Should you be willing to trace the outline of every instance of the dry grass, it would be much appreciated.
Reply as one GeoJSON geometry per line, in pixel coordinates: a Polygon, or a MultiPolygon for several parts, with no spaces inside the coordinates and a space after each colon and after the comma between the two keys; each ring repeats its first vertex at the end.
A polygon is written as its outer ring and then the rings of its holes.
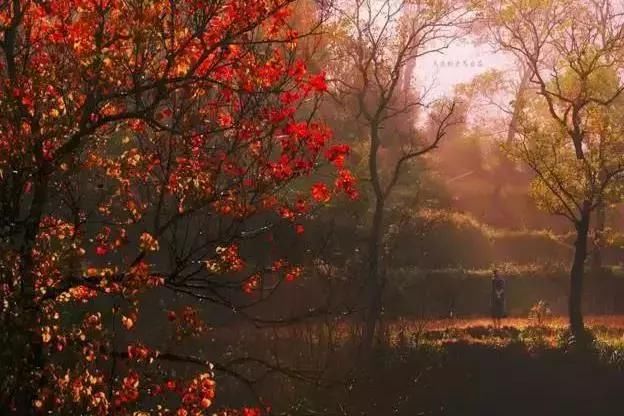
{"type": "MultiPolygon", "coordinates": [[[[419,328],[424,326],[425,331],[436,330],[442,330],[451,328],[464,329],[471,327],[484,326],[486,327],[494,324],[490,318],[477,317],[479,318],[451,319],[428,320],[421,322],[415,321],[411,324],[419,328]]],[[[606,327],[616,329],[624,329],[624,315],[604,315],[600,316],[590,316],[585,318],[586,326],[591,328],[598,327],[606,327]]],[[[506,318],[501,321],[501,326],[513,327],[521,330],[531,325],[532,321],[527,318],[506,318]]],[[[558,329],[567,327],[568,322],[566,317],[553,317],[546,319],[546,325],[550,327],[558,329]]],[[[402,323],[409,323],[409,321],[403,321],[402,323]]]]}
{"type": "MultiPolygon", "coordinates": [[[[525,318],[509,318],[502,320],[500,328],[495,328],[491,319],[480,317],[475,318],[428,320],[424,321],[406,320],[400,320],[387,324],[390,345],[398,345],[404,342],[422,342],[438,345],[460,342],[471,344],[481,344],[503,346],[520,341],[531,347],[538,346],[546,346],[555,347],[568,326],[567,317],[552,317],[545,319],[541,325],[536,325],[535,321],[525,318]]],[[[594,316],[586,317],[586,325],[603,345],[624,346],[624,316],[616,315],[609,316],[594,316]]]]}
{"type": "MultiPolygon", "coordinates": [[[[536,340],[552,346],[556,346],[559,335],[568,327],[567,317],[550,317],[545,319],[542,326],[535,326],[536,322],[526,318],[512,318],[502,319],[501,328],[494,329],[492,319],[483,317],[472,318],[424,320],[412,319],[402,319],[384,322],[384,329],[389,345],[396,346],[406,342],[411,345],[422,342],[438,345],[457,342],[505,346],[510,343],[519,341],[531,343],[536,340]]],[[[349,342],[356,341],[360,338],[352,321],[341,321],[328,326],[318,322],[301,323],[285,327],[268,329],[258,329],[238,327],[235,331],[231,328],[218,330],[220,339],[225,340],[225,344],[272,345],[274,349],[285,345],[290,350],[295,345],[303,346],[310,351],[321,350],[329,345],[339,348],[349,342]]],[[[585,318],[586,325],[594,334],[599,341],[611,345],[624,345],[624,315],[606,315],[604,316],[589,316],[585,318]]]]}

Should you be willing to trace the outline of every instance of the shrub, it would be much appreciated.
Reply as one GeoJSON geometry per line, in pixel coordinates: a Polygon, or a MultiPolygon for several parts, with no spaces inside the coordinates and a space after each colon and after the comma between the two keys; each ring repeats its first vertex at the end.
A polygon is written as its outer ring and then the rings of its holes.
{"type": "Polygon", "coordinates": [[[540,300],[530,309],[529,315],[529,319],[532,324],[540,327],[544,326],[546,320],[553,314],[546,301],[540,300]]]}

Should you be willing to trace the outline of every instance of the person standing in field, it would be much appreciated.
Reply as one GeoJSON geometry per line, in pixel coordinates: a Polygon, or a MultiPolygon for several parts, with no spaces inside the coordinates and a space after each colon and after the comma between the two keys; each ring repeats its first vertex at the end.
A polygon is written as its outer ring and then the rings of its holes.
{"type": "Polygon", "coordinates": [[[497,270],[493,270],[492,282],[491,305],[492,309],[491,310],[495,329],[496,328],[500,328],[501,323],[501,319],[505,317],[505,280],[499,276],[497,270]]]}

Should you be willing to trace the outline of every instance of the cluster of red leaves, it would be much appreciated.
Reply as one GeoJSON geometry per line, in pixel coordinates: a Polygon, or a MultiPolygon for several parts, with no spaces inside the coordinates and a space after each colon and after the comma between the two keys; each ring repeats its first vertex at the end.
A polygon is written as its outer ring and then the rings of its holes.
{"type": "MultiPolygon", "coordinates": [[[[274,275],[281,276],[280,278],[287,282],[291,282],[302,276],[304,271],[303,267],[296,265],[290,265],[285,259],[281,259],[275,261],[269,271],[274,275]]],[[[241,287],[244,292],[250,294],[261,288],[263,279],[263,274],[259,273],[255,273],[243,280],[241,287]]]]}
{"type": "Polygon", "coordinates": [[[92,373],[88,370],[73,370],[65,369],[59,366],[51,366],[48,371],[52,378],[49,384],[42,389],[39,396],[35,401],[34,406],[37,409],[43,410],[47,408],[52,408],[61,409],[67,407],[77,407],[85,409],[90,414],[107,414],[109,407],[109,401],[103,374],[92,373]]]}
{"type": "Polygon", "coordinates": [[[180,311],[169,311],[167,315],[168,320],[173,323],[174,327],[175,338],[178,342],[187,337],[198,336],[206,332],[207,328],[197,309],[189,306],[185,306],[180,311]]]}
{"type": "MultiPolygon", "coordinates": [[[[182,409],[192,414],[210,407],[215,394],[215,384],[210,375],[205,373],[199,375],[188,383],[183,390],[182,395],[182,409]]],[[[184,414],[179,411],[178,409],[178,414],[184,414]]]]}
{"type": "Polygon", "coordinates": [[[270,413],[270,408],[264,409],[256,407],[246,407],[241,409],[230,409],[221,411],[216,413],[215,416],[261,416],[266,415],[270,413]]]}
{"type": "Polygon", "coordinates": [[[213,273],[219,273],[236,272],[241,271],[244,267],[244,262],[239,253],[239,247],[235,244],[231,244],[226,247],[220,246],[216,247],[214,256],[205,262],[207,269],[213,273]]]}
{"type": "MultiPolygon", "coordinates": [[[[42,413],[52,409],[59,412],[83,411],[89,414],[126,414],[140,407],[141,398],[155,382],[142,369],[158,360],[158,353],[139,341],[128,345],[125,358],[110,339],[119,326],[133,331],[141,317],[139,295],[152,288],[179,284],[181,271],[207,279],[225,275],[250,276],[240,286],[245,293],[259,289],[262,274],[250,272],[236,240],[241,233],[207,235],[193,234],[198,225],[208,229],[207,224],[240,224],[257,215],[290,221],[298,234],[305,230],[299,221],[313,205],[326,203],[337,193],[357,197],[353,176],[343,167],[349,148],[332,142],[332,134],[324,124],[309,120],[306,107],[328,89],[324,73],[310,73],[295,52],[297,34],[287,23],[290,15],[289,0],[154,1],[92,0],[52,0],[0,3],[0,39],[5,46],[0,65],[0,192],[16,192],[14,199],[26,208],[30,203],[36,225],[34,243],[27,256],[19,256],[25,244],[6,248],[1,260],[10,277],[0,288],[9,305],[36,304],[37,316],[32,321],[44,346],[46,365],[36,371],[45,382],[34,404],[42,413]],[[337,171],[335,182],[314,184],[310,192],[293,196],[283,191],[289,183],[309,175],[324,163],[337,171]],[[92,301],[101,295],[130,305],[129,312],[114,308],[94,312],[102,303],[92,301]],[[160,270],[157,254],[167,249],[177,258],[176,270],[160,270]],[[26,281],[34,276],[35,298],[23,303],[20,281],[26,281]],[[181,248],[178,231],[185,226],[197,241],[181,248]],[[115,364],[117,357],[126,361],[123,366],[115,364]],[[73,319],[61,318],[69,310],[73,319]],[[85,313],[81,321],[73,315],[85,313]]],[[[214,402],[214,378],[203,372],[196,377],[161,390],[179,394],[179,415],[200,414],[214,402]]],[[[177,340],[206,332],[197,310],[187,307],[168,314],[177,340]]],[[[299,278],[304,270],[279,259],[269,271],[287,282],[299,278]]],[[[257,416],[259,409],[243,409],[237,414],[257,416]]]]}
{"type": "Polygon", "coordinates": [[[216,384],[211,374],[207,373],[202,373],[187,382],[177,382],[172,379],[167,380],[162,383],[153,385],[150,390],[150,395],[154,397],[160,396],[175,395],[180,396],[180,407],[173,411],[166,411],[165,414],[180,416],[203,415],[206,410],[211,407],[215,394],[215,390],[216,384]]]}

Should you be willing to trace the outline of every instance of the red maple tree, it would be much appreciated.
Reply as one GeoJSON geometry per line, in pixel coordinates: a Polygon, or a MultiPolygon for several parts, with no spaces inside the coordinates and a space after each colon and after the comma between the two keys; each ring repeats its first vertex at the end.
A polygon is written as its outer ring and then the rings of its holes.
{"type": "MultiPolygon", "coordinates": [[[[146,409],[161,414],[196,415],[213,406],[215,387],[212,365],[203,359],[178,356],[134,337],[122,349],[114,339],[115,330],[135,331],[145,293],[167,289],[187,294],[188,306],[149,317],[151,327],[171,325],[175,339],[202,334],[206,329],[193,300],[202,299],[231,308],[237,306],[235,293],[267,290],[301,275],[303,269],[280,258],[251,260],[242,254],[248,244],[271,244],[257,239],[279,221],[290,221],[296,234],[304,231],[298,220],[314,206],[341,192],[355,197],[353,176],[343,167],[347,147],[331,144],[331,131],[311,117],[318,97],[326,88],[323,74],[309,74],[296,52],[297,34],[288,23],[292,0],[11,0],[0,3],[0,312],[2,350],[0,354],[0,409],[2,413],[127,414],[146,409]],[[338,174],[333,183],[313,185],[306,193],[292,186],[299,178],[310,175],[323,164],[332,164],[338,174]],[[192,377],[172,377],[157,362],[187,360],[198,366],[192,377]]],[[[258,414],[257,409],[242,409],[240,414],[258,414]]]]}

